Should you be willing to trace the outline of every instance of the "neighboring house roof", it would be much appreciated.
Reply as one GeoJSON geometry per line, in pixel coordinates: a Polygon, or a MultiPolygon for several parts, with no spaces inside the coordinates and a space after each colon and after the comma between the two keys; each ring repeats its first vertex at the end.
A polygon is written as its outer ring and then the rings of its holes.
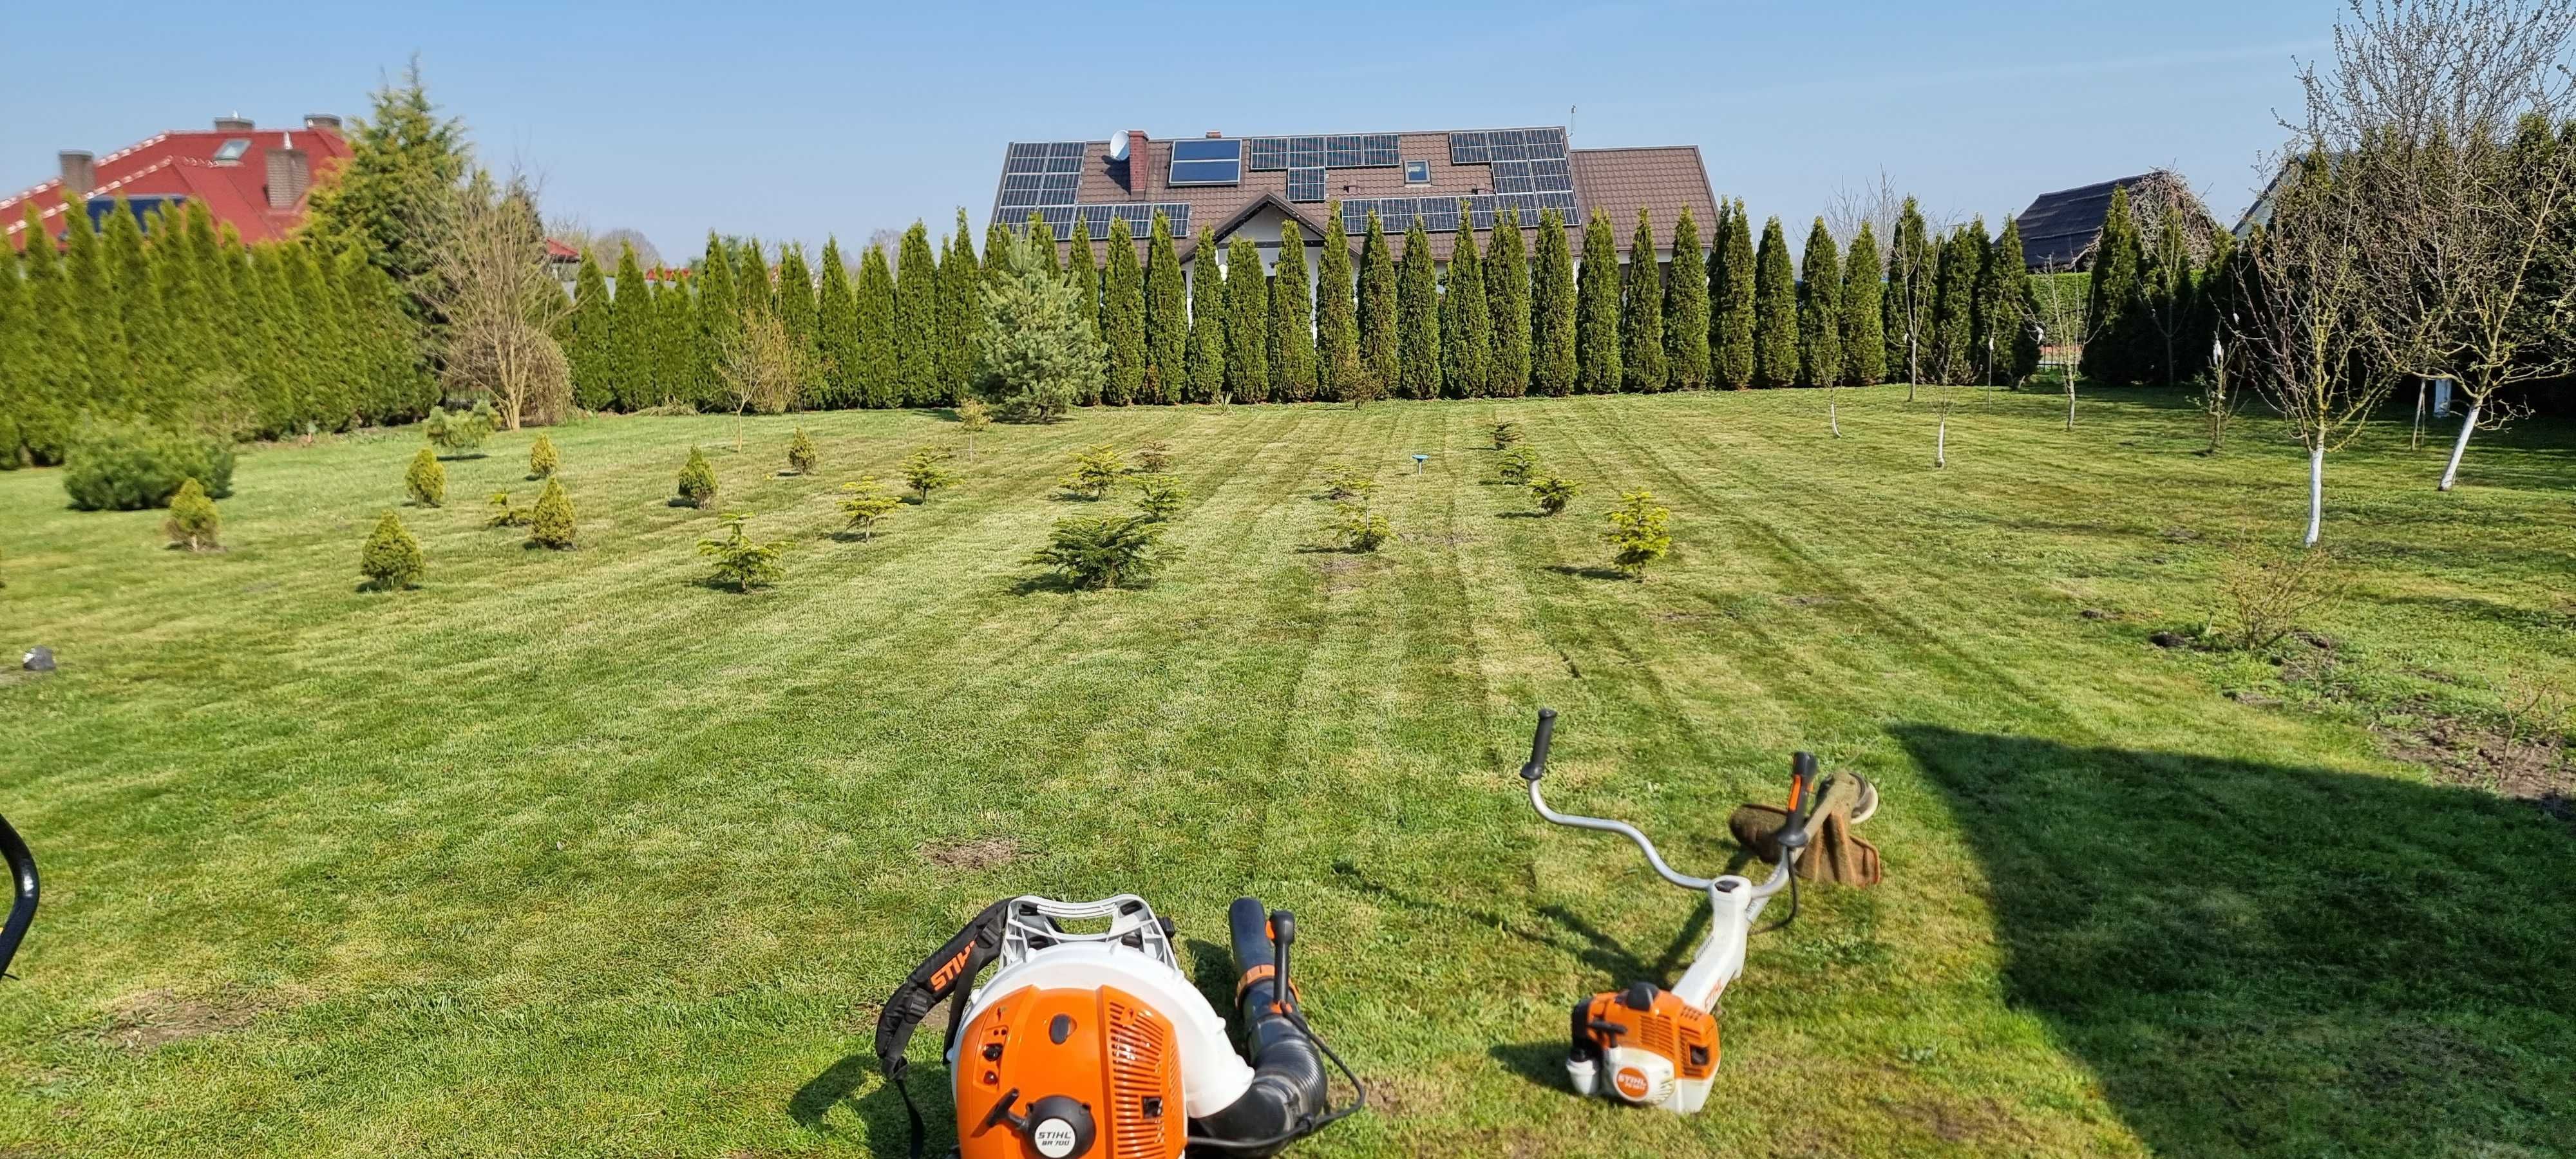
{"type": "MultiPolygon", "coordinates": [[[[1323,240],[1327,203],[1292,200],[1288,170],[1245,167],[1234,185],[1174,185],[1169,182],[1174,145],[1206,138],[1148,139],[1130,146],[1130,158],[1112,161],[1110,141],[1082,142],[1074,198],[1080,206],[1179,204],[1189,206],[1186,232],[1175,223],[1175,252],[1184,263],[1191,258],[1200,226],[1212,227],[1220,241],[1267,211],[1296,220],[1309,242],[1323,240]]],[[[1577,214],[1569,217],[1570,244],[1579,251],[1583,219],[1596,210],[1609,215],[1621,248],[1628,245],[1640,206],[1651,211],[1658,247],[1669,248],[1677,214],[1687,206],[1700,224],[1703,240],[1711,236],[1718,208],[1697,146],[1568,150],[1564,152],[1577,214]]],[[[1453,157],[1451,130],[1357,135],[1395,138],[1397,164],[1325,168],[1322,196],[1349,204],[1391,198],[1469,198],[1498,194],[1496,172],[1491,163],[1459,162],[1453,157]],[[1428,181],[1407,183],[1405,162],[1423,162],[1428,181]]],[[[1007,207],[1011,153],[1006,149],[1005,180],[997,186],[994,213],[1014,228],[1026,222],[1028,209],[1007,207]]],[[[1455,230],[1427,232],[1434,260],[1447,261],[1459,235],[1455,230]]],[[[1405,238],[1401,225],[1388,228],[1392,254],[1401,258],[1405,238]]],[[[1139,227],[1131,229],[1142,260],[1150,230],[1139,227]]],[[[1553,141],[1565,141],[1562,128],[1503,131],[1553,135],[1553,141]]],[[[1520,213],[1525,230],[1537,224],[1537,209],[1520,213]]],[[[1347,234],[1344,241],[1356,252],[1363,235],[1347,234]]]]}
{"type": "Polygon", "coordinates": [[[2160,169],[2141,174],[2040,195],[2017,217],[2027,268],[2034,272],[2063,272],[2089,269],[2115,191],[2125,187],[2143,241],[2152,244],[2160,235],[2168,205],[2181,209],[2186,224],[2185,243],[2194,263],[2206,259],[2217,224],[2180,174],[2160,169]]]}
{"type": "MultiPolygon", "coordinates": [[[[294,129],[225,128],[164,132],[93,160],[86,188],[75,191],[81,201],[118,197],[179,197],[203,203],[218,223],[232,225],[247,243],[281,239],[303,222],[311,187],[349,158],[350,147],[334,125],[310,123],[294,129]],[[269,196],[270,152],[287,149],[301,151],[305,161],[305,184],[283,208],[272,208],[269,196]]],[[[0,200],[0,225],[13,249],[25,248],[25,207],[31,200],[39,207],[45,231],[57,237],[66,229],[64,180],[59,176],[0,200]]]]}

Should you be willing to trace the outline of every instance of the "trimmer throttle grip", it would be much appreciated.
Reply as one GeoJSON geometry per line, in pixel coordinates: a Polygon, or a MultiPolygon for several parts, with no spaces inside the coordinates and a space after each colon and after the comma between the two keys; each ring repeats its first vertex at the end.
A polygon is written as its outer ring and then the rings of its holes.
{"type": "Polygon", "coordinates": [[[1802,850],[1809,842],[1808,825],[1815,811],[1818,774],[1818,763],[1812,752],[1800,751],[1793,754],[1792,786],[1787,810],[1788,816],[1784,825],[1774,837],[1782,851],[1802,850]]]}
{"type": "Polygon", "coordinates": [[[1557,716],[1555,709],[1542,707],[1539,711],[1529,761],[1522,768],[1520,774],[1524,780],[1534,782],[1542,777],[1557,716]]]}

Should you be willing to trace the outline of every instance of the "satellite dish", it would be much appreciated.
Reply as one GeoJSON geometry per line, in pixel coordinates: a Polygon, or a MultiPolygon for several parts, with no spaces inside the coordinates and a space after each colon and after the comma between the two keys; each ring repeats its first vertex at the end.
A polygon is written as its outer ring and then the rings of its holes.
{"type": "Polygon", "coordinates": [[[1123,130],[1112,134],[1109,140],[1108,159],[1114,162],[1122,162],[1127,160],[1129,151],[1128,136],[1123,130]]]}

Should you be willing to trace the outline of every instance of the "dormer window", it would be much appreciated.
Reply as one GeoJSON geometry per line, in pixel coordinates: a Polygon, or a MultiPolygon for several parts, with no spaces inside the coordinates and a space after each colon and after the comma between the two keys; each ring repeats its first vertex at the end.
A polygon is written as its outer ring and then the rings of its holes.
{"type": "Polygon", "coordinates": [[[246,153],[252,142],[246,138],[232,138],[224,141],[212,157],[213,161],[228,163],[239,162],[246,153]]]}
{"type": "Polygon", "coordinates": [[[1430,183],[1430,174],[1427,160],[1406,160],[1404,164],[1405,184],[1410,185],[1426,185],[1430,183]]]}

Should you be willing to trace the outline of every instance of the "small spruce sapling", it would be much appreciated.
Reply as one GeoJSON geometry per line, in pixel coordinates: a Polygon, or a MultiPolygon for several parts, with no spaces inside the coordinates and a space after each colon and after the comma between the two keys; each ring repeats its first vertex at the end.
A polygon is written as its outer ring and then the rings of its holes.
{"type": "Polygon", "coordinates": [[[786,453],[786,457],[790,473],[801,476],[811,474],[817,463],[818,451],[810,437],[799,427],[795,429],[786,453]]]}
{"type": "Polygon", "coordinates": [[[540,432],[531,446],[529,456],[529,469],[526,479],[533,480],[551,479],[560,468],[559,455],[549,436],[540,432]]]}
{"type": "Polygon", "coordinates": [[[1126,464],[1117,451],[1107,444],[1096,444],[1074,455],[1072,467],[1067,474],[1060,478],[1059,483],[1067,492],[1086,499],[1097,500],[1104,497],[1126,472],[1126,464]]]}
{"type": "Polygon", "coordinates": [[[512,505],[508,490],[492,492],[486,502],[492,511],[487,521],[487,528],[525,527],[529,524],[531,516],[529,510],[512,505]]]}
{"type": "Polygon", "coordinates": [[[1549,475],[1532,478],[1528,484],[1536,501],[1544,514],[1550,516],[1561,513],[1580,489],[1580,485],[1574,481],[1560,476],[1549,475]]]}
{"type": "Polygon", "coordinates": [[[1359,552],[1373,552],[1392,536],[1391,523],[1362,497],[1335,503],[1334,536],[1349,550],[1359,552]]]}
{"type": "Polygon", "coordinates": [[[1492,427],[1493,447],[1499,451],[1506,451],[1523,441],[1523,434],[1519,422],[1511,420],[1502,420],[1494,423],[1492,427]]]}
{"type": "Polygon", "coordinates": [[[1168,443],[1162,440],[1152,440],[1140,445],[1134,452],[1135,470],[1142,473],[1153,474],[1169,473],[1174,458],[1168,443]]]}
{"type": "Polygon", "coordinates": [[[714,572],[708,579],[709,585],[728,588],[740,593],[746,593],[775,584],[784,575],[780,559],[789,544],[787,540],[757,541],[747,538],[745,525],[749,513],[726,513],[722,522],[729,535],[722,539],[701,539],[697,552],[714,560],[714,572]]]}
{"type": "Polygon", "coordinates": [[[1533,449],[1524,444],[1514,446],[1503,452],[1498,462],[1500,477],[1505,483],[1517,486],[1527,484],[1538,468],[1538,461],[1533,449]]]}
{"type": "Polygon", "coordinates": [[[931,494],[937,490],[953,486],[959,481],[956,475],[946,470],[944,466],[954,455],[946,446],[925,445],[916,448],[901,464],[907,487],[915,493],[915,504],[926,504],[931,494]]]}
{"type": "Polygon", "coordinates": [[[431,445],[456,457],[463,457],[464,453],[477,450],[498,425],[498,419],[487,400],[479,400],[470,412],[449,412],[434,405],[423,425],[423,433],[431,445]]]}
{"type": "Polygon", "coordinates": [[[677,505],[703,509],[713,505],[718,491],[717,479],[711,465],[699,447],[693,445],[686,461],[677,476],[677,505]]]}
{"type": "Polygon", "coordinates": [[[393,511],[386,510],[362,547],[360,570],[374,590],[395,590],[416,587],[424,571],[424,558],[419,543],[404,526],[393,511]]]}
{"type": "Polygon", "coordinates": [[[1623,494],[1620,506],[1608,514],[1611,529],[1603,538],[1615,548],[1614,566],[1636,579],[1643,581],[1646,566],[1669,552],[1671,540],[1668,530],[1669,510],[1655,503],[1651,490],[1640,489],[1623,494]]]}
{"type": "Polygon", "coordinates": [[[424,447],[415,456],[407,471],[405,480],[407,491],[413,505],[423,507],[437,507],[442,506],[446,479],[443,465],[431,449],[424,447]]]}
{"type": "Polygon", "coordinates": [[[1168,522],[1178,513],[1189,494],[1176,477],[1168,474],[1153,473],[1132,476],[1132,480],[1138,489],[1137,507],[1144,517],[1161,522],[1168,522]]]}
{"type": "Polygon", "coordinates": [[[1369,475],[1346,464],[1335,464],[1325,468],[1324,477],[1327,498],[1336,501],[1358,498],[1365,499],[1373,492],[1375,480],[1369,475]]]}
{"type": "Polygon", "coordinates": [[[1166,525],[1146,515],[1126,518],[1082,517],[1059,521],[1051,534],[1049,544],[1032,555],[1026,562],[1051,566],[1069,586],[1079,589],[1112,589],[1136,586],[1151,579],[1170,560],[1172,553],[1159,544],[1166,525]]]}
{"type": "Polygon", "coordinates": [[[876,475],[863,475],[858,481],[843,484],[844,497],[839,502],[839,507],[848,517],[847,530],[856,531],[863,542],[871,538],[875,524],[900,504],[899,498],[883,490],[876,475]]]}
{"type": "Polygon", "coordinates": [[[569,550],[575,547],[576,520],[572,504],[559,479],[549,478],[530,515],[528,545],[556,550],[569,550]]]}
{"type": "Polygon", "coordinates": [[[193,552],[211,550],[218,548],[219,516],[213,501],[195,478],[184,479],[170,501],[164,528],[172,543],[193,552]]]}

